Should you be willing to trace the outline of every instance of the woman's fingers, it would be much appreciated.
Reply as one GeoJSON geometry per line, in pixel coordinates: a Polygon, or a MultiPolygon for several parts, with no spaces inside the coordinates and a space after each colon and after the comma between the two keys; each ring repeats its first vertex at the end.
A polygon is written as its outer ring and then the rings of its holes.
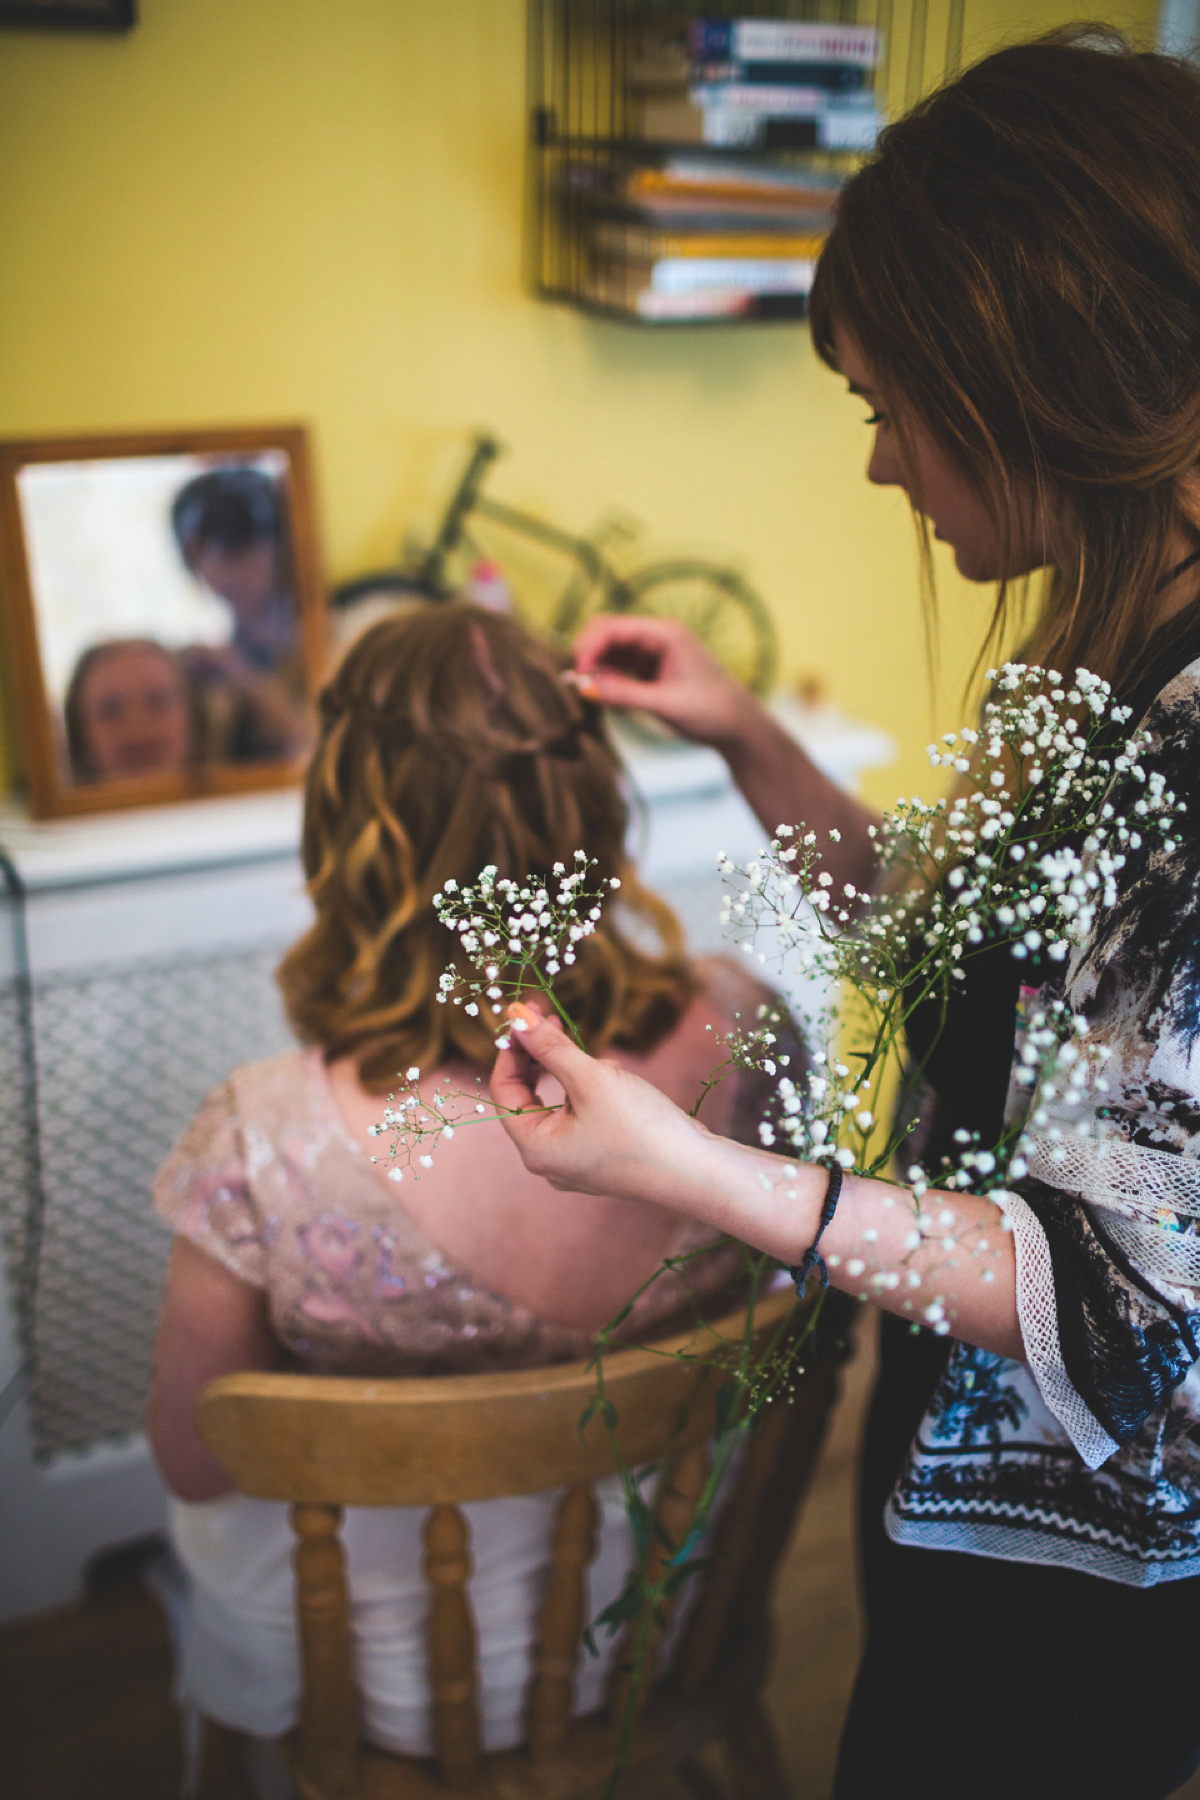
{"type": "Polygon", "coordinates": [[[592,619],[579,634],[574,646],[575,666],[580,672],[599,677],[614,674],[622,669],[643,684],[656,680],[664,657],[683,640],[695,641],[685,627],[677,621],[616,614],[605,614],[592,619]]]}
{"type": "Polygon", "coordinates": [[[590,1059],[569,1042],[557,1017],[546,1018],[536,1006],[514,1001],[507,1009],[509,1048],[499,1051],[490,1086],[493,1098],[499,1106],[516,1109],[540,1105],[536,1092],[539,1075],[543,1070],[561,1079],[553,1066],[562,1045],[585,1063],[590,1059]]]}
{"type": "Polygon", "coordinates": [[[577,1047],[554,1019],[548,1019],[524,1005],[508,1009],[513,1026],[509,1047],[498,1054],[490,1089],[504,1125],[530,1171],[562,1189],[651,1200],[673,1192],[703,1130],[658,1089],[614,1063],[595,1060],[577,1047]],[[538,1073],[544,1071],[559,1084],[565,1098],[551,1109],[536,1096],[538,1073]]]}
{"type": "Polygon", "coordinates": [[[625,615],[603,615],[589,622],[575,644],[576,679],[581,692],[603,704],[651,711],[678,728],[685,735],[703,742],[719,742],[736,735],[739,718],[749,702],[748,695],[680,621],[625,615]]]}

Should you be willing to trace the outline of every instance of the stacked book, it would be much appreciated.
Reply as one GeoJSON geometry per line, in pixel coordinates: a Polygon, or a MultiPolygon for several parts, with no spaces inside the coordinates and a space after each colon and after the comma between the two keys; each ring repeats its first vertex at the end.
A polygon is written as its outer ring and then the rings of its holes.
{"type": "Polygon", "coordinates": [[[870,150],[883,122],[875,104],[873,83],[880,52],[879,32],[869,27],[756,19],[667,19],[647,21],[637,42],[628,76],[634,133],[647,141],[745,149],[870,150]]]}
{"type": "Polygon", "coordinates": [[[602,173],[595,170],[586,213],[589,248],[588,297],[598,304],[649,320],[709,319],[757,314],[778,317],[801,317],[820,249],[830,227],[840,181],[829,172],[791,170],[739,159],[666,154],[656,165],[619,164],[602,173]]]}
{"type": "Polygon", "coordinates": [[[880,55],[880,35],[872,28],[779,20],[686,18],[666,15],[642,21],[624,74],[629,136],[606,156],[570,162],[563,172],[567,204],[586,269],[585,297],[598,305],[646,320],[716,319],[749,316],[801,317],[842,180],[825,158],[773,157],[772,152],[865,151],[873,145],[882,122],[875,103],[874,78],[880,55]]]}

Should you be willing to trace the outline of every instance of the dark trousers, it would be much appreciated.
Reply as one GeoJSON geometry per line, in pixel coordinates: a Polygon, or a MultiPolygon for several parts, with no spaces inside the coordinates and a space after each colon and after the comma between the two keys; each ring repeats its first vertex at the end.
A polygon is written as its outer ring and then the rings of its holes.
{"type": "Polygon", "coordinates": [[[862,1569],[869,1635],[843,1737],[833,1800],[871,1800],[911,1791],[933,1800],[1164,1800],[1200,1765],[1200,1577],[1138,1589],[1070,1570],[894,1545],[881,1529],[882,1507],[944,1360],[945,1345],[886,1320],[880,1383],[868,1422],[863,1464],[862,1569]]]}

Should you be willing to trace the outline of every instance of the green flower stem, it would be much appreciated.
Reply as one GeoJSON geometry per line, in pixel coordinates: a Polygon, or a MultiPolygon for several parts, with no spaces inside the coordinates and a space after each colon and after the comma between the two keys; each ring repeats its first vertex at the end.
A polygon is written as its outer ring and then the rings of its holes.
{"type": "MultiPolygon", "coordinates": [[[[776,1366],[781,1347],[794,1323],[796,1307],[778,1323],[765,1347],[755,1356],[755,1315],[761,1279],[775,1260],[742,1247],[750,1288],[736,1368],[728,1372],[748,1397],[743,1411],[718,1427],[712,1462],[682,1545],[676,1546],[655,1583],[642,1583],[641,1605],[632,1648],[630,1681],[621,1720],[617,1750],[603,1800],[614,1800],[629,1764],[640,1693],[643,1686],[655,1627],[660,1623],[662,1606],[681,1584],[680,1570],[693,1560],[707,1530],[711,1513],[731,1464],[763,1407],[775,1399],[790,1377],[800,1355],[817,1327],[825,1299],[822,1290],[810,1305],[803,1330],[795,1336],[776,1366]],[[775,1368],[773,1378],[755,1386],[754,1372],[775,1368]]],[[[598,1344],[596,1409],[602,1411],[630,1507],[643,1514],[645,1503],[621,1462],[616,1443],[616,1414],[604,1392],[602,1355],[598,1344]]],[[[713,1359],[682,1352],[660,1352],[712,1372],[713,1359]]],[[[625,1307],[600,1336],[605,1341],[628,1312],[625,1307]]],[[[657,1278],[659,1271],[639,1291],[639,1295],[657,1278]]]]}

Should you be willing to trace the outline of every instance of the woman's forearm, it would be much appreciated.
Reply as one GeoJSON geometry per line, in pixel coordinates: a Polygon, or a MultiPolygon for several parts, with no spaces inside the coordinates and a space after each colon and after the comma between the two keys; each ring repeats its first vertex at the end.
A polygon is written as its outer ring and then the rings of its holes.
{"type": "Polygon", "coordinates": [[[817,833],[827,869],[839,886],[849,881],[863,890],[871,887],[876,858],[868,830],[874,816],[821,772],[767,708],[735,680],[679,621],[626,614],[604,614],[592,620],[577,639],[574,678],[585,696],[611,706],[648,710],[669,723],[686,738],[716,748],[725,758],[738,785],[769,837],[779,824],[804,825],[817,833]],[[840,832],[841,844],[828,841],[830,829],[840,832]]]}
{"type": "Polygon", "coordinates": [[[815,830],[824,865],[839,888],[847,881],[865,892],[873,885],[877,853],[868,829],[878,817],[821,771],[786,729],[761,704],[750,702],[739,717],[736,728],[710,740],[724,757],[737,785],[769,836],[783,823],[815,830]],[[837,831],[840,841],[829,839],[829,831],[837,831]]]}
{"type": "MultiPolygon", "coordinates": [[[[908,1320],[949,1333],[983,1349],[1019,1360],[1025,1355],[1017,1315],[1013,1239],[999,1207],[989,1199],[959,1192],[927,1191],[919,1203],[908,1189],[847,1173],[833,1218],[819,1243],[832,1285],[908,1320]]],[[[652,1197],[771,1254],[789,1266],[798,1265],[816,1236],[830,1172],[822,1166],[790,1163],[775,1154],[697,1132],[693,1151],[647,1167],[644,1198],[652,1197]]]]}
{"type": "MultiPolygon", "coordinates": [[[[568,1039],[558,1024],[521,1003],[509,1007],[515,1042],[498,1056],[491,1087],[505,1126],[529,1168],[559,1188],[649,1202],[702,1221],[795,1267],[817,1235],[829,1170],[715,1136],[646,1082],[616,1064],[591,1059],[568,1039]],[[543,1069],[562,1085],[566,1104],[549,1110],[537,1102],[537,1083],[543,1069]]],[[[907,1189],[847,1174],[837,1208],[819,1246],[834,1285],[904,1318],[940,1329],[1000,1355],[1024,1357],[1015,1299],[1015,1254],[1002,1212],[991,1200],[959,1192],[927,1192],[919,1203],[907,1189]]]]}

